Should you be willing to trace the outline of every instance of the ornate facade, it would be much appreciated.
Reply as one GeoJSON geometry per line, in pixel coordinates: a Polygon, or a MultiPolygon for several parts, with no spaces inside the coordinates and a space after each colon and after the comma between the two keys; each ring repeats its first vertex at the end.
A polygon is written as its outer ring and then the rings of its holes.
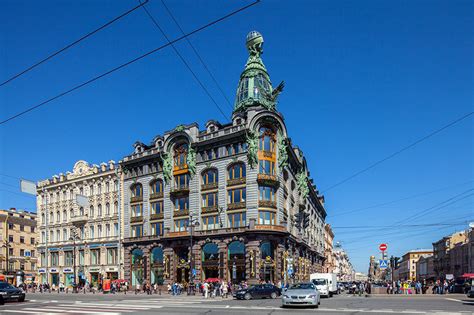
{"type": "Polygon", "coordinates": [[[37,193],[37,205],[39,229],[39,240],[38,249],[40,256],[38,271],[41,283],[48,283],[57,285],[61,282],[70,287],[74,282],[74,272],[77,276],[76,283],[86,283],[97,284],[104,278],[116,279],[122,276],[120,261],[120,243],[119,208],[120,182],[117,170],[113,161],[99,165],[90,165],[84,161],[77,161],[74,166],[73,171],[39,182],[37,193]],[[86,197],[85,203],[78,201],[78,195],[86,197]]]}
{"type": "Polygon", "coordinates": [[[181,125],[154,138],[149,145],[136,141],[133,153],[123,158],[120,163],[123,174],[124,276],[132,285],[146,281],[159,284],[175,282],[203,281],[212,277],[235,282],[245,280],[253,284],[260,280],[271,281],[308,280],[311,272],[321,272],[324,259],[324,227],[326,215],[323,196],[319,195],[310,175],[303,152],[291,143],[282,115],[276,111],[277,98],[283,87],[283,83],[274,89],[261,58],[263,39],[259,32],[251,32],[246,39],[250,57],[240,77],[231,123],[222,124],[213,120],[207,122],[205,130],[200,130],[197,124],[181,125]]]}

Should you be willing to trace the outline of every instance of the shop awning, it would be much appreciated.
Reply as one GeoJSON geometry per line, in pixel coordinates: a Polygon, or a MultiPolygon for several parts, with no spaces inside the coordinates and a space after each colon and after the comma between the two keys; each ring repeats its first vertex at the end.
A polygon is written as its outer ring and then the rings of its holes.
{"type": "Polygon", "coordinates": [[[466,273],[461,276],[463,278],[474,279],[474,273],[466,273]]]}

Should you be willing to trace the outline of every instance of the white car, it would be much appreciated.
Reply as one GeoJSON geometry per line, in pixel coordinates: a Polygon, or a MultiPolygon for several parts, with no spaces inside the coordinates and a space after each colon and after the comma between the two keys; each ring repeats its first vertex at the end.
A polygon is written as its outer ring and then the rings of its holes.
{"type": "Polygon", "coordinates": [[[316,308],[320,305],[320,294],[315,285],[311,283],[300,283],[291,285],[288,289],[283,289],[282,294],[282,307],[295,306],[310,306],[316,308]]]}

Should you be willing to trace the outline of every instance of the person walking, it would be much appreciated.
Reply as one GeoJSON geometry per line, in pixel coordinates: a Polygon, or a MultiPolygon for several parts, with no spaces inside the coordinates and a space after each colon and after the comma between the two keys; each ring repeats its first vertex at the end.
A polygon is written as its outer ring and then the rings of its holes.
{"type": "Polygon", "coordinates": [[[209,290],[209,285],[206,281],[203,285],[204,296],[206,300],[208,298],[209,290]]]}

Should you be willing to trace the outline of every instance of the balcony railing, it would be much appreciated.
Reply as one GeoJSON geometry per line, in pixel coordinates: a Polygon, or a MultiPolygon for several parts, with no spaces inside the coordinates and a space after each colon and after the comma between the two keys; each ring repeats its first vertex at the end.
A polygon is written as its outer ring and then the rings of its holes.
{"type": "Polygon", "coordinates": [[[274,201],[263,200],[259,200],[258,205],[260,207],[271,208],[276,209],[277,207],[276,202],[274,201]]]}
{"type": "Polygon", "coordinates": [[[156,214],[151,214],[150,216],[150,220],[159,220],[164,218],[164,213],[154,213],[156,214]]]}
{"type": "Polygon", "coordinates": [[[246,207],[246,202],[241,202],[237,203],[229,203],[227,206],[227,210],[231,210],[242,209],[246,207]]]}
{"type": "Polygon", "coordinates": [[[259,184],[274,186],[278,186],[279,185],[279,181],[277,177],[278,176],[266,174],[260,174],[260,172],[257,176],[257,180],[259,184]]]}
{"type": "Polygon", "coordinates": [[[181,210],[175,210],[174,213],[174,217],[189,216],[189,209],[185,209],[181,210]]]}
{"type": "Polygon", "coordinates": [[[211,213],[218,212],[218,207],[216,206],[212,206],[208,207],[202,207],[201,212],[201,213],[205,214],[203,213],[211,213]]]}
{"type": "Polygon", "coordinates": [[[143,216],[133,216],[135,217],[131,217],[130,220],[131,223],[140,222],[144,221],[143,220],[143,216]]]}
{"type": "Polygon", "coordinates": [[[142,202],[143,200],[143,196],[133,196],[135,197],[131,197],[130,202],[133,203],[138,202],[142,202]]]}
{"type": "Polygon", "coordinates": [[[71,218],[71,223],[73,223],[75,225],[82,225],[88,222],[88,216],[86,215],[78,215],[80,216],[75,216],[71,218]]]}
{"type": "Polygon", "coordinates": [[[201,191],[209,190],[213,189],[217,189],[218,187],[218,183],[216,182],[214,183],[202,184],[201,187],[201,191]]]}
{"type": "Polygon", "coordinates": [[[149,198],[150,200],[153,199],[158,199],[163,198],[163,192],[159,192],[155,193],[151,193],[149,198]]]}
{"type": "Polygon", "coordinates": [[[244,176],[243,178],[229,179],[227,181],[227,186],[232,186],[245,184],[246,183],[246,179],[244,176]]]}
{"type": "Polygon", "coordinates": [[[176,232],[170,232],[166,235],[169,237],[176,237],[189,236],[189,232],[185,231],[180,231],[176,232]]]}
{"type": "Polygon", "coordinates": [[[255,225],[255,229],[258,230],[266,230],[275,231],[286,232],[286,228],[284,226],[278,225],[255,225]]]}
{"type": "Polygon", "coordinates": [[[178,196],[182,195],[189,194],[189,186],[187,185],[179,185],[181,186],[176,186],[172,188],[170,194],[173,196],[178,196]]]}

